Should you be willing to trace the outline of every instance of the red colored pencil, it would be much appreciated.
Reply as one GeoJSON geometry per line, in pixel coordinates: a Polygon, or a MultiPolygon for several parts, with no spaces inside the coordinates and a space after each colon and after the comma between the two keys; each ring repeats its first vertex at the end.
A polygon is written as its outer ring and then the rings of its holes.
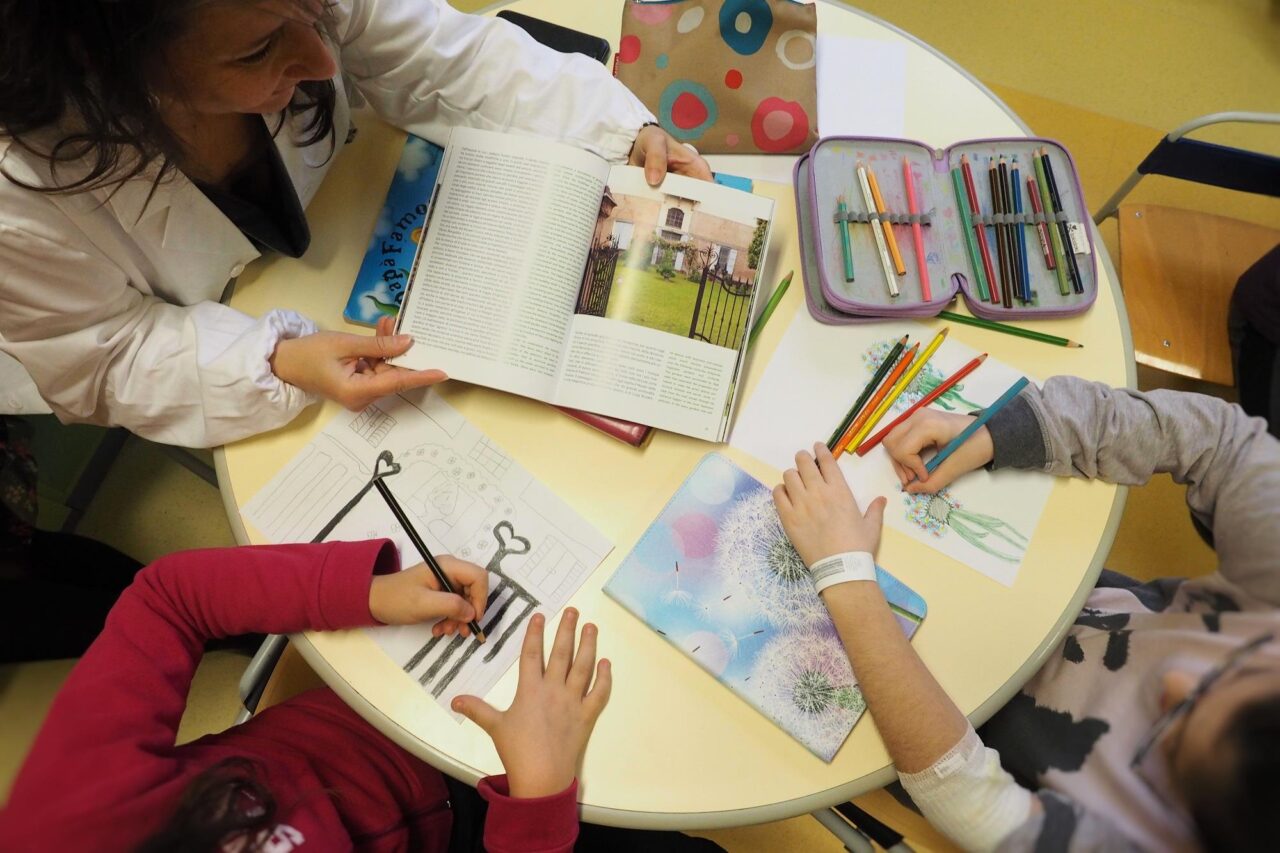
{"type": "Polygon", "coordinates": [[[987,279],[991,284],[990,291],[991,303],[1000,304],[999,281],[995,273],[986,234],[985,227],[977,220],[981,215],[981,206],[979,202],[971,169],[967,155],[961,155],[961,167],[967,194],[969,198],[969,206],[974,219],[973,226],[977,235],[980,252],[987,279]]]}
{"type": "MultiPolygon", "coordinates": [[[[1036,228],[1047,269],[1054,271],[1056,264],[1050,243],[1046,222],[1036,222],[1036,228]]],[[[1035,178],[1031,177],[1027,182],[1030,201],[1033,213],[1037,215],[1043,215],[1043,207],[1040,200],[1038,187],[1035,178]]]]}
{"type": "Polygon", "coordinates": [[[877,445],[896,427],[917,411],[940,397],[947,391],[984,362],[988,353],[984,353],[969,362],[938,386],[931,392],[909,408],[893,421],[873,436],[864,441],[856,450],[857,455],[863,456],[877,445]]]}
{"type": "Polygon", "coordinates": [[[918,341],[911,349],[904,353],[891,373],[883,382],[873,397],[867,403],[858,416],[849,426],[841,436],[832,452],[833,456],[838,459],[847,448],[848,444],[861,428],[864,422],[877,407],[914,360],[920,349],[920,344],[918,341]]]}
{"type": "MultiPolygon", "coordinates": [[[[926,254],[923,243],[922,230],[919,221],[913,221],[912,226],[913,243],[920,277],[922,300],[929,303],[932,299],[930,281],[927,268],[926,254]]],[[[913,174],[909,160],[904,156],[902,160],[903,172],[909,213],[913,216],[919,214],[919,206],[913,174]]]]}

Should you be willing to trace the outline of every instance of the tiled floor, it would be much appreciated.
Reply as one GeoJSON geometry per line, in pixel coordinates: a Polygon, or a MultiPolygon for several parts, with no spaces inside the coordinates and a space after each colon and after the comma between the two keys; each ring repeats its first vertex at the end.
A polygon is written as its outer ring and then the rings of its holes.
{"type": "MultiPolygon", "coordinates": [[[[923,38],[980,78],[1039,134],[1062,140],[1077,158],[1087,196],[1098,206],[1165,131],[1196,115],[1227,109],[1276,109],[1280,102],[1280,7],[1264,0],[1091,0],[1055,5],[998,0],[981,3],[938,3],[927,0],[861,0],[854,4],[923,38]]],[[[234,544],[216,491],[144,441],[129,442],[79,529],[146,561],[173,550],[234,544]]],[[[1108,566],[1145,578],[1176,570],[1191,573],[1211,569],[1214,556],[1190,528],[1180,488],[1164,477],[1143,489],[1133,489],[1108,566]]],[[[0,669],[0,801],[71,661],[0,669]]],[[[228,726],[234,714],[235,684],[246,658],[223,651],[207,656],[192,694],[182,732],[183,740],[228,726]]],[[[1280,203],[1149,178],[1133,199],[1202,209],[1270,224],[1280,223],[1280,203]]],[[[808,817],[708,834],[731,851],[840,850],[840,845],[808,817]]],[[[907,833],[917,849],[950,849],[926,826],[882,793],[863,798],[861,805],[907,833]]],[[[1251,129],[1212,133],[1213,140],[1280,151],[1280,132],[1251,129]]],[[[1167,377],[1143,372],[1139,385],[1167,384],[1167,377]]],[[[454,0],[464,11],[482,8],[484,0],[454,0]]],[[[1114,225],[1102,229],[1114,258],[1114,225]]]]}

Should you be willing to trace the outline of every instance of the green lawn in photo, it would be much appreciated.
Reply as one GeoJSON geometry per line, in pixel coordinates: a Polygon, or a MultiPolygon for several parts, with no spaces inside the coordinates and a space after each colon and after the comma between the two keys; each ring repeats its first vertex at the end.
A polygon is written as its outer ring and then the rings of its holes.
{"type": "MultiPolygon", "coordinates": [[[[688,280],[685,274],[679,271],[671,281],[664,280],[655,270],[632,269],[620,267],[616,274],[605,315],[607,318],[620,320],[687,337],[697,299],[699,284],[688,280]]],[[[699,328],[708,331],[707,337],[718,338],[717,343],[737,349],[745,329],[748,297],[721,293],[713,300],[711,296],[712,288],[720,289],[720,285],[708,280],[703,313],[704,319],[709,312],[707,307],[715,303],[715,309],[705,321],[700,317],[699,328]],[[727,328],[736,310],[739,321],[734,329],[727,328]]]]}

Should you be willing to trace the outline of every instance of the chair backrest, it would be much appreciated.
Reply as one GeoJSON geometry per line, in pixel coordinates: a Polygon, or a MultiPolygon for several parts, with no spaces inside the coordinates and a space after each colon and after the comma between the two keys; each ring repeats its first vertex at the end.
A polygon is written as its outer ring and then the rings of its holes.
{"type": "Polygon", "coordinates": [[[1280,198],[1280,157],[1259,152],[1187,138],[1186,134],[1214,124],[1235,123],[1260,123],[1280,126],[1280,114],[1243,112],[1226,112],[1203,116],[1181,126],[1162,138],[1137,168],[1102,206],[1094,216],[1095,224],[1116,214],[1121,203],[1145,175],[1156,174],[1257,194],[1280,198]]]}

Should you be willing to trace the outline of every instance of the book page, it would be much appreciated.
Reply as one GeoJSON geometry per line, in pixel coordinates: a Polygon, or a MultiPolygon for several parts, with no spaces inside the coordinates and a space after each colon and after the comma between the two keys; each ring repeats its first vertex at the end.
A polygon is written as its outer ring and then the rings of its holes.
{"type": "Polygon", "coordinates": [[[415,337],[414,348],[394,362],[407,368],[440,368],[454,378],[545,399],[553,392],[609,165],[595,155],[555,142],[459,127],[451,136],[399,328],[415,337]]]}
{"type": "Polygon", "coordinates": [[[617,166],[610,170],[595,226],[554,403],[598,412],[713,441],[724,439],[762,270],[765,266],[773,200],[679,175],[668,175],[660,187],[650,187],[638,167],[617,166]]]}

